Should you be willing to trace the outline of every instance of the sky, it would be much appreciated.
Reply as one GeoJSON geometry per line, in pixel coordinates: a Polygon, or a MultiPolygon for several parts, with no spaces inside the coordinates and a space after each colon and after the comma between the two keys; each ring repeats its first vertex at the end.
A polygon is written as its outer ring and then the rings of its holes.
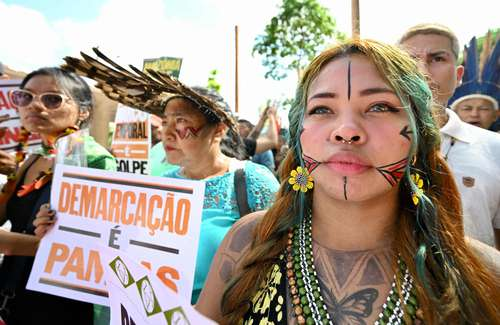
{"type": "MultiPolygon", "coordinates": [[[[268,100],[280,101],[293,96],[297,79],[295,72],[291,71],[288,78],[278,81],[263,78],[266,70],[261,64],[262,58],[251,54],[256,37],[264,32],[265,25],[278,13],[280,1],[276,0],[106,0],[0,0],[0,61],[14,69],[28,72],[36,68],[61,64],[64,56],[78,56],[80,51],[90,54],[92,47],[98,46],[100,50],[122,65],[132,64],[141,69],[143,59],[165,56],[182,57],[183,61],[179,79],[189,85],[206,85],[210,70],[218,69],[217,81],[222,85],[221,93],[230,105],[234,108],[235,67],[235,47],[234,26],[239,25],[239,100],[240,116],[256,121],[259,111],[268,100]]],[[[457,35],[462,45],[473,37],[485,34],[488,29],[499,28],[500,1],[494,0],[455,1],[450,0],[360,0],[361,37],[394,43],[407,28],[421,22],[438,22],[449,26],[457,35]]],[[[337,28],[349,36],[351,32],[351,0],[317,0],[328,9],[337,23],[337,28]]]]}

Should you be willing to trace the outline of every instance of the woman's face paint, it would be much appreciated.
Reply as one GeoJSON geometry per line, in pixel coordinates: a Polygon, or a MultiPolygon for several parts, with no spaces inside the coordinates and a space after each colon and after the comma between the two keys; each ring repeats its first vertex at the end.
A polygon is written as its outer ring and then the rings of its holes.
{"type": "Polygon", "coordinates": [[[198,134],[202,128],[203,127],[196,128],[188,126],[180,126],[175,129],[175,131],[180,139],[183,140],[190,138],[190,137],[193,138],[198,136],[198,134]]]}
{"type": "Polygon", "coordinates": [[[348,200],[347,195],[347,176],[344,176],[344,196],[345,200],[348,200]]]}
{"type": "Polygon", "coordinates": [[[165,109],[162,132],[162,140],[167,156],[168,163],[184,166],[189,163],[194,163],[197,159],[201,159],[211,147],[211,140],[214,134],[214,128],[207,127],[207,122],[205,117],[191,102],[181,98],[176,98],[169,101],[165,109]]]}
{"type": "Polygon", "coordinates": [[[402,160],[387,165],[376,167],[377,171],[383,176],[392,187],[397,185],[402,177],[403,177],[405,168],[406,168],[408,162],[407,158],[403,158],[402,160]]]}
{"type": "Polygon", "coordinates": [[[400,130],[399,134],[404,137],[409,141],[411,142],[412,140],[410,135],[414,133],[410,130],[408,125],[405,125],[401,131],[400,130]]]}
{"type": "Polygon", "coordinates": [[[318,161],[313,158],[303,154],[303,159],[305,166],[309,173],[310,174],[322,163],[318,161]]]}
{"type": "Polygon", "coordinates": [[[337,59],[327,64],[312,82],[308,92],[302,132],[300,138],[304,161],[307,169],[314,171],[315,193],[320,192],[338,200],[361,201],[378,198],[385,195],[398,195],[396,185],[402,177],[411,143],[407,114],[396,94],[380,75],[375,66],[368,59],[361,55],[353,55],[337,59]],[[354,140],[348,143],[340,139],[354,140]]]}

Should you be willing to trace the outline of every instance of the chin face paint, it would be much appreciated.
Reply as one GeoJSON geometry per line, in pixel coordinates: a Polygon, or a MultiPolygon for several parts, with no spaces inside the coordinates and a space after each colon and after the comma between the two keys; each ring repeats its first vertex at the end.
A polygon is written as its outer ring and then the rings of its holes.
{"type": "Polygon", "coordinates": [[[344,176],[343,178],[343,182],[344,196],[345,200],[349,199],[347,197],[347,176],[344,176]]]}

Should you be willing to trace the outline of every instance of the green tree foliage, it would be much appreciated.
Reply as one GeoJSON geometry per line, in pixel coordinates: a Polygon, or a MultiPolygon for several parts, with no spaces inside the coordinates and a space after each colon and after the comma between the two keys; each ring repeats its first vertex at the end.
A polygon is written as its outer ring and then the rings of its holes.
{"type": "Polygon", "coordinates": [[[322,6],[315,0],[283,0],[279,14],[272,18],[270,23],[265,28],[264,34],[257,37],[253,50],[253,54],[257,53],[263,57],[263,64],[268,70],[265,75],[266,78],[272,78],[276,80],[280,80],[286,76],[289,70],[294,70],[300,75],[301,71],[314,56],[324,47],[325,43],[332,43],[334,39],[341,39],[345,38],[344,34],[336,31],[336,21],[331,17],[328,9],[322,6]]]}
{"type": "Polygon", "coordinates": [[[219,93],[220,93],[221,86],[217,81],[216,79],[218,72],[215,68],[214,70],[211,70],[209,76],[207,84],[207,88],[211,89],[219,93]]]}

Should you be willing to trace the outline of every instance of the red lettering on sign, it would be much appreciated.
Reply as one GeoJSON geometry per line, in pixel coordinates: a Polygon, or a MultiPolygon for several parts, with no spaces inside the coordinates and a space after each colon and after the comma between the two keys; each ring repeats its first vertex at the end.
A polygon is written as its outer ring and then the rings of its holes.
{"type": "Polygon", "coordinates": [[[15,108],[10,99],[8,95],[8,94],[3,91],[0,90],[0,110],[5,109],[13,109],[15,108]]]}

